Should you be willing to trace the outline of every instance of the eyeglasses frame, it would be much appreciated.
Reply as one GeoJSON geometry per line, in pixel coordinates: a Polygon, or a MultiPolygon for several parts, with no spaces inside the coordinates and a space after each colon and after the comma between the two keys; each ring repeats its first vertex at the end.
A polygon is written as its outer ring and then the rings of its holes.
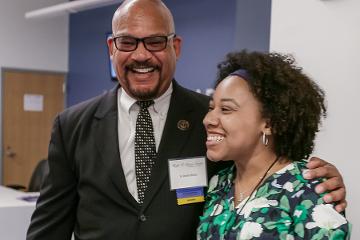
{"type": "Polygon", "coordinates": [[[113,36],[112,39],[114,43],[115,47],[118,51],[126,52],[130,52],[135,51],[138,47],[139,42],[142,42],[144,46],[145,49],[150,52],[159,52],[164,50],[165,49],[166,49],[168,43],[171,38],[175,38],[176,36],[176,34],[175,33],[171,33],[171,34],[163,36],[151,36],[142,38],[138,38],[126,35],[123,35],[113,36]],[[146,39],[154,38],[155,37],[162,37],[166,38],[165,47],[160,50],[149,50],[147,47],[145,43],[146,39]],[[120,50],[118,47],[115,40],[121,37],[128,37],[133,39],[136,40],[136,44],[134,49],[132,50],[120,50]]]}

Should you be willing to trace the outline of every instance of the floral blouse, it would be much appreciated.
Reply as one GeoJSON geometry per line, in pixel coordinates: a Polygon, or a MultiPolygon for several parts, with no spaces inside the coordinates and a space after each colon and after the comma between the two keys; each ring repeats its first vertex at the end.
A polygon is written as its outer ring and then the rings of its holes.
{"type": "Polygon", "coordinates": [[[338,213],[331,204],[325,204],[322,199],[322,195],[317,194],[314,189],[320,180],[305,180],[302,176],[302,171],[305,169],[306,161],[293,162],[266,179],[257,190],[250,196],[250,200],[243,206],[247,199],[244,199],[238,206],[234,207],[234,189],[233,182],[235,175],[235,167],[234,165],[221,171],[210,180],[203,216],[200,218],[200,222],[197,231],[197,239],[223,240],[228,239],[240,240],[251,239],[282,239],[286,240],[301,239],[330,239],[334,240],[341,239],[349,239],[351,226],[344,216],[338,213]]]}

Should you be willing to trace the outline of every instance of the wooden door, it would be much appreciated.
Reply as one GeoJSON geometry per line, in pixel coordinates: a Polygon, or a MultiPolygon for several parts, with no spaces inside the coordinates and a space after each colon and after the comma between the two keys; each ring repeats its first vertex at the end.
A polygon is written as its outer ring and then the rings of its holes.
{"type": "Polygon", "coordinates": [[[3,176],[3,185],[13,184],[20,185],[27,187],[34,169],[40,160],[47,158],[49,140],[53,121],[57,113],[64,109],[64,90],[65,74],[44,72],[9,70],[3,70],[2,79],[3,98],[2,103],[2,113],[3,121],[2,130],[3,144],[2,148],[3,176]]]}

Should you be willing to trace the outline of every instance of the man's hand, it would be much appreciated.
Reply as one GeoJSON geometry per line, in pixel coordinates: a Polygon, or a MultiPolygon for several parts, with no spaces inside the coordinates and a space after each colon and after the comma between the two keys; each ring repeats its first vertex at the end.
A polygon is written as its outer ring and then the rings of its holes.
{"type": "Polygon", "coordinates": [[[335,208],[338,212],[344,211],[347,205],[346,196],[346,191],[342,176],[338,170],[335,166],[321,159],[316,157],[312,157],[307,165],[310,170],[303,173],[304,179],[311,179],[321,177],[327,178],[327,180],[320,184],[316,186],[315,191],[319,194],[327,191],[330,192],[322,197],[326,203],[338,202],[335,208]]]}

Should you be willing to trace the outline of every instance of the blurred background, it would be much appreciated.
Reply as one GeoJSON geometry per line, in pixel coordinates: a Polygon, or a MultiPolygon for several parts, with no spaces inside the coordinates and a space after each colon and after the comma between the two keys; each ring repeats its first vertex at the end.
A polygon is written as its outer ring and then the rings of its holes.
{"type": "MultiPolygon", "coordinates": [[[[356,227],[360,222],[360,207],[355,204],[360,201],[360,194],[356,182],[360,167],[357,149],[360,143],[360,131],[357,125],[360,121],[360,110],[358,96],[360,89],[360,44],[360,0],[228,0],[224,1],[208,0],[185,1],[167,0],[164,1],[173,13],[176,27],[176,34],[183,38],[182,54],[177,66],[175,79],[184,86],[205,94],[210,94],[216,75],[216,66],[224,57],[227,52],[244,49],[262,51],[274,51],[293,54],[299,65],[326,91],[328,108],[328,117],[324,120],[322,129],[318,136],[314,155],[323,158],[337,166],[344,178],[347,188],[348,207],[346,211],[348,219],[353,223],[353,239],[360,239],[360,230],[356,227]]],[[[42,159],[46,159],[48,143],[53,119],[57,113],[65,108],[97,95],[113,87],[116,83],[111,74],[111,65],[105,39],[111,34],[111,17],[121,0],[78,0],[74,1],[54,0],[1,0],[0,5],[0,89],[1,112],[0,183],[28,191],[30,180],[36,167],[42,159]]],[[[26,211],[13,213],[5,208],[12,205],[0,192],[0,216],[7,216],[6,221],[0,217],[0,231],[21,225],[16,218],[16,214],[23,216],[23,225],[27,225],[35,202],[16,205],[28,207],[26,211]]]]}

